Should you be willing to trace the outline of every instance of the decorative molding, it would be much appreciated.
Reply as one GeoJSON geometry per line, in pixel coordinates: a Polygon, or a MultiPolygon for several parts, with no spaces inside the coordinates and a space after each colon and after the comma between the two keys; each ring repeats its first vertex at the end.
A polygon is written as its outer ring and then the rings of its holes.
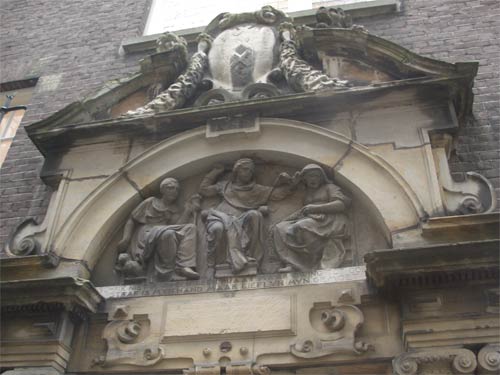
{"type": "Polygon", "coordinates": [[[159,345],[159,339],[150,336],[149,320],[135,318],[130,320],[114,320],[107,324],[103,331],[102,338],[107,342],[107,350],[105,355],[94,359],[92,364],[104,367],[127,364],[144,367],[151,366],[155,364],[164,358],[165,352],[159,345]]]}
{"type": "Polygon", "coordinates": [[[272,371],[266,366],[256,364],[252,365],[248,364],[240,364],[236,365],[229,365],[224,367],[224,373],[220,366],[196,366],[191,369],[187,369],[183,370],[183,375],[219,375],[223,373],[229,375],[271,375],[272,371]]]}
{"type": "Polygon", "coordinates": [[[323,357],[329,355],[338,353],[361,354],[369,350],[371,346],[361,341],[356,340],[356,336],[357,332],[364,322],[364,315],[358,308],[352,305],[341,305],[331,309],[326,309],[321,314],[321,321],[323,325],[330,333],[326,334],[318,334],[308,337],[300,338],[291,347],[291,353],[296,357],[309,359],[323,357]]]}
{"type": "Polygon", "coordinates": [[[365,255],[364,259],[366,263],[368,280],[378,288],[390,289],[409,288],[432,288],[447,285],[455,285],[464,282],[470,283],[476,281],[481,282],[498,280],[499,274],[498,266],[499,258],[498,248],[500,244],[500,240],[494,240],[474,241],[442,244],[432,246],[373,251],[365,255]]]}
{"type": "Polygon", "coordinates": [[[392,360],[394,375],[419,375],[438,374],[442,375],[473,374],[477,366],[477,362],[475,354],[471,351],[466,349],[432,349],[434,350],[404,353],[392,360]]]}
{"type": "Polygon", "coordinates": [[[81,308],[85,311],[95,313],[99,304],[105,300],[89,281],[83,279],[67,277],[62,278],[46,279],[38,279],[17,281],[1,282],[0,284],[2,299],[2,306],[5,307],[33,305],[33,300],[37,303],[54,304],[62,304],[67,311],[79,310],[81,308]]]}
{"type": "MultiPolygon", "coordinates": [[[[500,323],[497,316],[492,314],[484,314],[475,316],[471,313],[467,314],[472,308],[460,310],[455,309],[454,315],[450,316],[450,307],[445,305],[440,308],[433,309],[432,302],[422,306],[421,304],[419,314],[403,311],[401,326],[403,344],[406,350],[426,350],[429,348],[439,348],[464,345],[475,345],[478,343],[497,343],[500,339],[500,323]],[[467,317],[458,317],[462,314],[467,317]]],[[[464,300],[471,299],[470,295],[467,297],[464,296],[464,300]]],[[[406,303],[403,309],[407,308],[406,303]]],[[[448,296],[444,296],[445,301],[448,296]]]]}
{"type": "Polygon", "coordinates": [[[481,375],[492,374],[496,374],[500,373],[500,344],[490,344],[483,347],[479,352],[477,357],[478,361],[479,368],[479,372],[481,375]]]}
{"type": "Polygon", "coordinates": [[[5,247],[6,253],[12,256],[21,256],[38,255],[41,251],[41,245],[36,236],[45,232],[46,228],[41,227],[34,219],[30,218],[25,220],[15,228],[15,229],[5,247]]]}
{"type": "Polygon", "coordinates": [[[451,136],[431,136],[430,138],[433,149],[434,161],[442,191],[443,202],[448,215],[466,215],[492,212],[496,207],[497,200],[495,190],[491,183],[483,176],[475,172],[467,172],[465,175],[465,180],[461,182],[454,181],[449,170],[448,157],[450,146],[447,145],[451,140],[451,136]]]}

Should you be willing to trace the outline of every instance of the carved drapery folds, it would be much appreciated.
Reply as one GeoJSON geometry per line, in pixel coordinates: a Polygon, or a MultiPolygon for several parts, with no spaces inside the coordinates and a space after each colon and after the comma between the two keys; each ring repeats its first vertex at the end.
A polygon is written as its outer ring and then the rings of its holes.
{"type": "Polygon", "coordinates": [[[262,273],[301,271],[305,272],[340,267],[346,255],[345,243],[350,237],[350,222],[346,214],[351,201],[329,178],[321,166],[311,163],[291,176],[284,172],[279,174],[272,185],[263,185],[256,182],[255,162],[249,158],[243,158],[236,161],[230,171],[221,165],[216,165],[204,177],[199,187],[199,192],[183,205],[178,202],[180,186],[176,179],[165,178],[160,185],[161,196],[147,198],[134,209],[126,223],[119,243],[115,270],[124,277],[124,283],[194,279],[200,278],[197,260],[204,257],[209,268],[215,273],[215,277],[244,276],[262,273]],[[275,210],[284,200],[299,189],[304,198],[300,208],[286,217],[276,217],[272,225],[269,219],[270,212],[275,210]],[[205,236],[203,241],[198,236],[205,236]]]}
{"type": "Polygon", "coordinates": [[[393,361],[393,370],[395,375],[421,375],[433,373],[444,374],[473,374],[477,366],[476,355],[471,351],[467,349],[433,349],[433,350],[405,353],[397,357],[393,361]]]}
{"type": "Polygon", "coordinates": [[[321,309],[319,317],[321,329],[312,321],[311,323],[317,332],[309,337],[300,338],[291,347],[291,353],[300,358],[317,358],[337,353],[361,354],[369,350],[371,346],[364,342],[356,339],[357,332],[364,322],[364,315],[356,306],[350,305],[342,305],[332,308],[321,309]]]}
{"type": "Polygon", "coordinates": [[[193,196],[190,202],[186,203],[184,207],[178,203],[178,199],[180,187],[178,181],[173,178],[165,178],[160,185],[161,197],[150,197],[137,206],[126,223],[121,241],[118,245],[119,253],[115,269],[124,276],[126,280],[141,280],[146,278],[150,270],[154,269],[155,280],[188,279],[198,279],[199,275],[196,271],[196,226],[191,222],[196,220],[197,211],[199,206],[199,196],[193,196]]]}

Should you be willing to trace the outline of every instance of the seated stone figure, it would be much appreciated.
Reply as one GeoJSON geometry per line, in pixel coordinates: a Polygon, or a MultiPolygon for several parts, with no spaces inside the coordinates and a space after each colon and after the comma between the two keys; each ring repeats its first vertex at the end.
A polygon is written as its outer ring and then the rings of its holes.
{"type": "Polygon", "coordinates": [[[264,249],[266,229],[263,220],[268,211],[267,203],[271,200],[282,200],[291,192],[292,180],[285,172],[278,177],[274,187],[261,185],[255,182],[255,166],[253,160],[244,158],[237,161],[234,165],[230,181],[217,181],[224,171],[224,166],[217,166],[205,176],[200,186],[200,194],[205,197],[221,196],[222,200],[215,208],[203,212],[207,232],[209,265],[229,264],[232,273],[236,274],[244,270],[250,262],[256,262],[259,267],[264,256],[264,249]]]}
{"type": "Polygon", "coordinates": [[[276,253],[282,264],[281,272],[290,272],[294,270],[304,272],[319,269],[338,267],[344,258],[345,252],[343,240],[348,237],[348,221],[345,211],[351,200],[343,194],[340,188],[329,181],[324,171],[319,165],[309,164],[302,169],[300,175],[305,184],[306,190],[304,201],[304,207],[286,219],[276,224],[271,231],[272,240],[276,253]]]}
{"type": "Polygon", "coordinates": [[[160,185],[161,197],[152,197],[148,198],[138,205],[132,213],[125,226],[123,236],[118,246],[119,254],[116,269],[120,271],[127,277],[136,277],[145,275],[148,270],[148,265],[153,261],[156,278],[160,280],[169,280],[176,274],[184,278],[193,279],[198,279],[199,275],[196,271],[196,228],[194,224],[188,222],[199,207],[199,197],[194,199],[183,208],[178,205],[179,187],[178,181],[173,178],[165,178],[160,185]]]}

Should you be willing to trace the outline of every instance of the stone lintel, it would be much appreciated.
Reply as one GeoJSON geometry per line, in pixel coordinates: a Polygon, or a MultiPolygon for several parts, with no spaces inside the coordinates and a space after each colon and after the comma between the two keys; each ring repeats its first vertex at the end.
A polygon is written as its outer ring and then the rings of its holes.
{"type": "Polygon", "coordinates": [[[463,242],[413,248],[405,248],[373,251],[365,255],[364,259],[366,263],[368,279],[375,287],[385,289],[416,288],[458,285],[464,283],[498,280],[498,271],[499,255],[498,251],[500,240],[490,240],[463,242]]]}

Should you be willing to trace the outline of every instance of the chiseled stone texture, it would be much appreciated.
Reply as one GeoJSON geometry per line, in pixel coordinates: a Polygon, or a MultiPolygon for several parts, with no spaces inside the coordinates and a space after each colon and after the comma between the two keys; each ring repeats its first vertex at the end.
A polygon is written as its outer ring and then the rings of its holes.
{"type": "MultiPolygon", "coordinates": [[[[31,2],[21,0],[2,4],[0,61],[1,81],[6,82],[34,76],[40,76],[22,126],[43,118],[90,93],[109,79],[117,78],[138,70],[138,64],[141,54],[119,55],[119,46],[122,39],[141,35],[151,0],[111,0],[104,2],[95,0],[64,2],[43,1],[31,2]]],[[[497,67],[499,62],[498,32],[500,25],[500,8],[495,0],[402,0],[402,13],[359,20],[370,32],[399,44],[419,54],[451,62],[479,60],[479,70],[475,85],[474,117],[459,133],[456,153],[452,157],[451,169],[459,177],[465,171],[476,171],[489,178],[500,197],[500,157],[499,152],[500,117],[498,84],[499,74],[497,67]]],[[[47,207],[49,192],[37,176],[43,160],[21,127],[0,172],[0,247],[17,223],[27,217],[42,219],[47,207]]]]}
{"type": "Polygon", "coordinates": [[[0,248],[2,248],[9,234],[19,222],[28,217],[41,221],[46,211],[50,193],[38,176],[43,162],[43,158],[26,134],[22,127],[47,117],[72,102],[80,99],[99,88],[108,80],[122,77],[138,70],[138,62],[143,56],[139,54],[121,55],[119,49],[122,39],[141,35],[151,0],[111,0],[103,2],[98,0],[77,0],[58,2],[46,0],[33,2],[22,0],[2,3],[2,11],[0,33],[0,60],[1,82],[20,80],[35,76],[40,77],[22,123],[0,172],[0,248]]]}

